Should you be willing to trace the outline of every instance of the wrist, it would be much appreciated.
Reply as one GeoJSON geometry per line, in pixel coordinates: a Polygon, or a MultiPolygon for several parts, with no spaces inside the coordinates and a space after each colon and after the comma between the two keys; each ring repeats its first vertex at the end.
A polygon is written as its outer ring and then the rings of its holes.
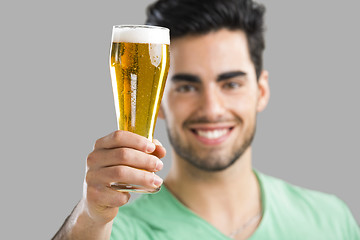
{"type": "Polygon", "coordinates": [[[89,240],[93,239],[100,240],[106,240],[110,239],[111,232],[113,221],[106,221],[97,219],[93,217],[85,206],[84,201],[82,199],[74,210],[70,217],[68,226],[70,231],[68,231],[70,240],[77,240],[84,239],[89,240]]]}

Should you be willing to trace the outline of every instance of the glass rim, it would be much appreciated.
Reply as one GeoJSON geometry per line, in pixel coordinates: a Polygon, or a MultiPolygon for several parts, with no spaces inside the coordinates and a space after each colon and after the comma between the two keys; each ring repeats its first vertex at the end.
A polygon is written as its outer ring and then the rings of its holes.
{"type": "Polygon", "coordinates": [[[150,25],[143,25],[133,24],[135,25],[129,24],[125,24],[123,25],[113,25],[113,28],[145,28],[150,29],[169,30],[168,28],[160,26],[150,25]]]}

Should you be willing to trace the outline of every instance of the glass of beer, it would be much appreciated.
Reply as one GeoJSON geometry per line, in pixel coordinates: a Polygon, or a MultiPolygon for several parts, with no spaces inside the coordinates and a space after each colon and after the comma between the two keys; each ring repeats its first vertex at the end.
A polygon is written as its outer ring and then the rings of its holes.
{"type": "MultiPolygon", "coordinates": [[[[160,104],[164,89],[170,63],[169,60],[170,56],[169,47],[170,42],[169,29],[161,27],[142,25],[119,25],[113,26],[111,47],[110,54],[110,69],[118,129],[132,132],[145,137],[152,141],[155,125],[160,104]]],[[[125,183],[112,183],[111,187],[119,191],[134,192],[155,192],[159,190],[146,189],[142,187],[125,183]]]]}

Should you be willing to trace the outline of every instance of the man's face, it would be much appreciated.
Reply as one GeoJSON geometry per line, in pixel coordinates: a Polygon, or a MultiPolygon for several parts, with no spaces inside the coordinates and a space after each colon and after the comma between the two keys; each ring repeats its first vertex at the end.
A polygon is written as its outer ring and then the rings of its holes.
{"type": "Polygon", "coordinates": [[[237,160],[249,148],[255,132],[257,112],[265,108],[268,100],[269,92],[267,81],[267,73],[264,71],[257,82],[254,66],[250,58],[246,37],[242,31],[231,31],[223,29],[209,34],[198,36],[188,36],[177,39],[171,42],[171,66],[169,72],[166,89],[164,93],[160,115],[166,119],[169,137],[175,152],[178,156],[200,169],[208,171],[217,171],[225,169],[237,160]]]}

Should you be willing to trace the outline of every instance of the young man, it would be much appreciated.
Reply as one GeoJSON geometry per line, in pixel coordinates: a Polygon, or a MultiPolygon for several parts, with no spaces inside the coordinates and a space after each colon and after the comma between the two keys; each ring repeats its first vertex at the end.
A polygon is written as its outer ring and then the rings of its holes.
{"type": "Polygon", "coordinates": [[[173,165],[163,185],[162,179],[151,173],[160,170],[163,164],[159,159],[165,156],[165,149],[158,143],[150,143],[147,139],[128,132],[117,131],[96,141],[93,153],[89,153],[83,197],[54,239],[170,239],[360,239],[359,228],[346,205],[336,197],[296,187],[253,170],[251,160],[251,143],[256,129],[256,115],[266,107],[269,98],[268,73],[262,69],[262,53],[264,48],[263,29],[264,7],[249,0],[160,0],[149,7],[147,23],[171,28],[171,66],[159,116],[165,119],[173,152],[173,165]],[[133,203],[128,205],[129,194],[115,191],[109,188],[111,182],[122,182],[144,186],[155,189],[162,185],[161,191],[156,194],[144,195],[133,203]]]}

